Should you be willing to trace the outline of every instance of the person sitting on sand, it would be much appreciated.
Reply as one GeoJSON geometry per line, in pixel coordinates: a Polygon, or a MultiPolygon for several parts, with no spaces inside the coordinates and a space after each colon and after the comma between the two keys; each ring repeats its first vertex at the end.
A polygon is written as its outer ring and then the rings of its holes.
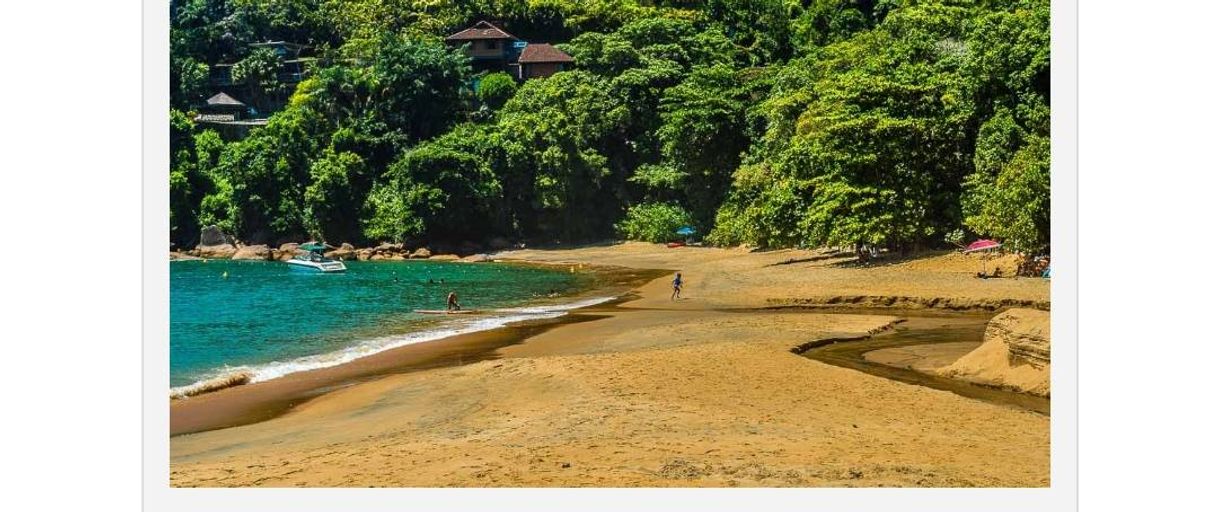
{"type": "Polygon", "coordinates": [[[678,272],[675,277],[673,281],[673,292],[670,300],[676,300],[680,298],[680,294],[683,283],[682,277],[680,272],[678,272]]]}
{"type": "Polygon", "coordinates": [[[461,310],[457,295],[455,291],[451,291],[447,297],[447,310],[452,311],[457,311],[461,310]]]}

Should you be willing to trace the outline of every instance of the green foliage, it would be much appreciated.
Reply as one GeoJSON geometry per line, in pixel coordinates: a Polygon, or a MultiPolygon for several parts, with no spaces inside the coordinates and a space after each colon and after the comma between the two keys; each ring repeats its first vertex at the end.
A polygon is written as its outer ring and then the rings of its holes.
{"type": "Polygon", "coordinates": [[[1027,253],[1034,253],[1045,249],[1049,242],[1050,204],[1049,141],[1046,137],[1032,136],[1000,169],[996,175],[981,172],[971,175],[966,182],[966,193],[963,198],[966,225],[978,233],[995,237],[1004,241],[1008,248],[1027,253]]]}
{"type": "Polygon", "coordinates": [[[267,48],[260,48],[255,50],[232,67],[231,76],[234,83],[244,84],[256,90],[267,92],[278,92],[284,86],[277,80],[277,75],[283,64],[283,60],[274,50],[267,48]]]}
{"type": "Polygon", "coordinates": [[[1025,102],[1036,80],[1004,80],[1006,90],[994,98],[978,91],[999,91],[985,70],[1002,62],[1020,71],[1016,76],[1037,76],[1025,70],[1041,62],[1036,52],[1020,52],[1030,63],[974,55],[972,37],[1001,47],[985,26],[969,31],[977,16],[971,9],[930,3],[890,10],[873,30],[865,30],[790,63],[777,76],[772,94],[756,108],[769,127],[740,170],[711,239],[723,243],[746,243],[766,246],[804,244],[867,244],[903,247],[942,240],[945,233],[961,226],[961,185],[975,163],[1005,162],[1013,142],[996,126],[982,130],[981,140],[993,139],[992,143],[978,143],[976,128],[981,114],[1002,104],[1014,104],[1030,118],[1047,119],[1040,109],[1025,102]]]}
{"type": "Polygon", "coordinates": [[[213,194],[225,185],[223,178],[217,175],[216,168],[224,144],[216,132],[209,130],[196,131],[193,122],[181,111],[171,110],[170,127],[170,148],[171,154],[170,177],[170,239],[177,247],[187,247],[196,243],[200,226],[220,222],[215,217],[206,215],[202,206],[208,194],[213,194]]]}
{"type": "Polygon", "coordinates": [[[209,82],[209,66],[205,63],[199,62],[191,58],[186,58],[175,62],[178,77],[177,86],[173,93],[183,103],[194,104],[199,102],[207,97],[209,82]]]}
{"type": "Polygon", "coordinates": [[[765,81],[735,70],[724,63],[708,67],[696,67],[683,82],[664,91],[660,109],[662,125],[655,132],[662,145],[661,152],[662,158],[675,180],[667,186],[680,192],[676,196],[690,207],[699,224],[710,225],[731,184],[732,174],[740,164],[742,155],[752,142],[747,117],[748,105],[768,87],[765,81]]]}
{"type": "Polygon", "coordinates": [[[791,52],[790,43],[790,13],[785,0],[706,0],[703,13],[707,22],[720,27],[741,51],[741,64],[752,65],[762,65],[768,62],[781,61],[789,57],[791,52]]]}
{"type": "Polygon", "coordinates": [[[529,201],[533,208],[528,214],[531,235],[569,239],[585,239],[604,232],[611,226],[612,218],[604,214],[619,209],[620,199],[613,194],[617,180],[624,180],[624,175],[613,172],[615,141],[629,117],[629,109],[609,92],[609,84],[605,79],[581,70],[557,74],[547,79],[528,81],[501,111],[498,126],[502,134],[505,169],[514,184],[519,184],[522,177],[531,181],[531,187],[518,189],[517,202],[529,201]]]}
{"type": "Polygon", "coordinates": [[[479,100],[484,104],[493,109],[499,109],[514,95],[518,87],[515,80],[508,74],[503,72],[495,72],[484,77],[480,80],[478,92],[479,100]]]}
{"type": "Polygon", "coordinates": [[[367,172],[363,160],[359,155],[349,152],[336,152],[332,149],[327,149],[321,158],[313,163],[310,168],[311,182],[305,190],[304,197],[306,212],[306,226],[312,238],[327,241],[347,241],[351,234],[358,232],[359,198],[353,185],[367,172]]]}
{"type": "Polygon", "coordinates": [[[1015,250],[1044,251],[1049,239],[1049,1],[981,2],[962,0],[665,0],[176,0],[171,3],[171,121],[170,216],[174,243],[189,246],[201,225],[216,224],[249,242],[318,237],[335,242],[483,240],[497,236],[576,241],[614,236],[666,242],[683,223],[707,229],[709,242],[770,247],[865,243],[899,249],[960,239],[967,231],[1000,239],[1015,250]],[[474,92],[470,63],[460,50],[443,44],[442,37],[482,19],[495,20],[526,41],[555,43],[576,60],[565,72],[519,84],[504,72],[487,74],[474,92]],[[208,75],[215,64],[231,64],[243,101],[284,106],[262,127],[230,142],[192,122],[185,112],[214,92],[208,75]],[[281,57],[248,43],[280,39],[309,45],[318,59],[309,78],[292,88],[278,81],[281,57]]]}
{"type": "Polygon", "coordinates": [[[678,205],[667,203],[645,203],[631,206],[627,211],[624,219],[615,226],[619,234],[626,239],[659,243],[672,241],[682,238],[674,232],[680,228],[692,224],[692,218],[686,210],[678,205]]]}
{"type": "Polygon", "coordinates": [[[400,242],[429,233],[438,234],[431,239],[460,240],[481,240],[500,228],[502,208],[499,200],[503,191],[487,160],[481,157],[488,133],[482,128],[474,125],[463,125],[441,137],[410,150],[392,165],[385,176],[386,180],[374,189],[366,207],[368,216],[364,223],[364,234],[371,240],[400,242]]]}

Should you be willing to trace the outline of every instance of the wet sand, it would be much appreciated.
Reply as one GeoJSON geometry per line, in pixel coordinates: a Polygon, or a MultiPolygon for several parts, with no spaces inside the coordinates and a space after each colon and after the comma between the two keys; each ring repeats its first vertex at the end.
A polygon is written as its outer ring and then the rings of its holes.
{"type": "Polygon", "coordinates": [[[632,296],[628,290],[655,278],[659,274],[656,270],[616,267],[590,267],[582,270],[593,274],[597,286],[572,300],[600,294],[619,295],[619,298],[557,318],[517,322],[496,329],[453,336],[437,340],[395,348],[336,366],[291,374],[267,381],[227,388],[170,402],[170,435],[174,436],[249,424],[272,419],[313,398],[332,391],[387,375],[459,365],[501,357],[497,350],[522,341],[560,325],[590,321],[598,318],[595,313],[612,310],[632,296]]]}
{"type": "Polygon", "coordinates": [[[276,417],[313,398],[335,390],[384,376],[441,367],[456,366],[499,357],[498,349],[514,344],[559,325],[594,320],[596,315],[578,314],[551,319],[523,322],[492,330],[459,335],[439,340],[400,347],[332,367],[290,374],[277,379],[225,389],[170,402],[170,435],[174,436],[255,423],[276,417]]]}
{"type": "MultiPolygon", "coordinates": [[[[955,299],[956,303],[1013,300],[1048,301],[1048,283],[1030,280],[968,281],[970,261],[931,257],[872,269],[852,269],[831,258],[800,263],[781,263],[816,256],[810,251],[749,252],[718,249],[671,250],[645,243],[566,250],[515,252],[502,256],[559,264],[578,262],[684,271],[688,284],[682,301],[670,301],[668,275],[637,287],[637,298],[587,315],[589,319],[542,328],[472,364],[382,374],[310,398],[271,420],[170,438],[172,486],[841,486],[1046,486],[1049,482],[1049,418],[1042,414],[800,357],[791,349],[827,338],[861,337],[893,328],[904,308],[841,314],[794,309],[749,310],[791,299],[850,295],[859,280],[872,283],[868,295],[955,299]]],[[[232,388],[234,395],[255,387],[232,388]]]]}

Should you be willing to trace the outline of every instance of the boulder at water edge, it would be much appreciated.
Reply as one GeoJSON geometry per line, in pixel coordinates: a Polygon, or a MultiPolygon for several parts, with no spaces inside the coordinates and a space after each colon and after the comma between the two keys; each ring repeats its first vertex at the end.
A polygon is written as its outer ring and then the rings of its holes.
{"type": "Polygon", "coordinates": [[[272,259],[272,251],[269,246],[263,244],[240,247],[231,257],[234,260],[268,260],[272,259]]]}
{"type": "Polygon", "coordinates": [[[234,245],[227,244],[211,245],[205,246],[201,245],[191,252],[194,256],[209,259],[224,259],[231,258],[238,250],[234,245]]]}

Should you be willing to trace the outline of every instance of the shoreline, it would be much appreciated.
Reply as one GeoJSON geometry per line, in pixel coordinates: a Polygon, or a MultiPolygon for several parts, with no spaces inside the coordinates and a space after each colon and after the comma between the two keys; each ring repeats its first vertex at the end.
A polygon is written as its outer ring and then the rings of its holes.
{"type": "MultiPolygon", "coordinates": [[[[250,424],[275,418],[311,399],[332,391],[390,374],[460,365],[499,357],[496,350],[521,342],[538,333],[562,325],[596,319],[595,313],[630,299],[629,290],[665,271],[587,265],[582,271],[593,275],[594,285],[560,303],[530,301],[510,309],[539,308],[549,306],[555,309],[555,316],[513,320],[492,328],[454,334],[385,349],[333,365],[287,373],[278,377],[252,382],[244,371],[234,371],[233,375],[246,374],[245,378],[231,378],[231,383],[186,396],[174,397],[175,391],[226,379],[226,375],[170,389],[170,437],[250,424]],[[594,304],[562,309],[567,306],[604,298],[594,304]]],[[[556,265],[506,261],[502,264],[551,268],[556,265]]]]}
{"type": "MultiPolygon", "coordinates": [[[[836,268],[831,260],[806,265],[770,265],[810,251],[749,252],[717,249],[670,250],[646,244],[505,253],[497,258],[560,266],[594,262],[601,266],[682,270],[688,284],[681,300],[670,300],[667,278],[648,279],[617,303],[574,311],[515,340],[483,340],[484,359],[456,366],[437,366],[381,373],[304,398],[270,420],[170,437],[170,484],[175,487],[315,486],[511,487],[704,487],[755,486],[1042,487],[1048,485],[1048,416],[825,363],[792,353],[792,348],[808,340],[857,337],[891,329],[901,316],[959,316],[948,309],[861,308],[846,304],[824,310],[771,307],[770,299],[852,294],[851,286],[870,285],[869,295],[921,297],[955,296],[973,300],[1047,300],[1047,282],[963,280],[970,260],[938,257],[910,262],[916,270],[836,268]]],[[[476,340],[464,338],[451,347],[458,355],[476,340]]],[[[438,342],[403,347],[426,352],[438,342]]],[[[227,389],[234,397],[258,384],[227,389]]]]}
{"type": "Polygon", "coordinates": [[[496,350],[522,342],[530,336],[558,326],[594,320],[596,315],[588,313],[569,313],[560,317],[522,321],[488,330],[462,334],[394,348],[333,366],[288,374],[281,377],[260,382],[230,387],[170,402],[170,437],[240,426],[266,421],[281,416],[309,400],[333,391],[385,376],[429,369],[449,367],[498,358],[496,350]]]}
{"type": "MultiPolygon", "coordinates": [[[[207,376],[185,384],[169,387],[170,400],[177,400],[206,394],[229,388],[281,378],[287,375],[345,364],[361,358],[408,345],[432,342],[452,337],[495,329],[518,322],[550,318],[592,305],[615,300],[632,288],[664,272],[655,270],[578,264],[578,273],[588,280],[584,288],[573,294],[565,296],[547,296],[535,295],[515,305],[481,310],[479,315],[455,317],[440,314],[432,318],[427,328],[380,335],[364,336],[355,341],[365,342],[332,351],[295,357],[284,361],[275,361],[250,365],[242,364],[213,368],[207,376]],[[484,322],[499,323],[499,325],[477,325],[484,322]]],[[[500,266],[534,268],[557,272],[568,265],[501,260],[493,263],[500,266]]],[[[576,274],[577,268],[571,265],[570,272],[576,274]]],[[[454,262],[430,262],[434,264],[450,264],[454,262]]],[[[256,264],[273,264],[276,262],[256,262],[256,264]]],[[[381,262],[393,265],[401,262],[381,262]]]]}

